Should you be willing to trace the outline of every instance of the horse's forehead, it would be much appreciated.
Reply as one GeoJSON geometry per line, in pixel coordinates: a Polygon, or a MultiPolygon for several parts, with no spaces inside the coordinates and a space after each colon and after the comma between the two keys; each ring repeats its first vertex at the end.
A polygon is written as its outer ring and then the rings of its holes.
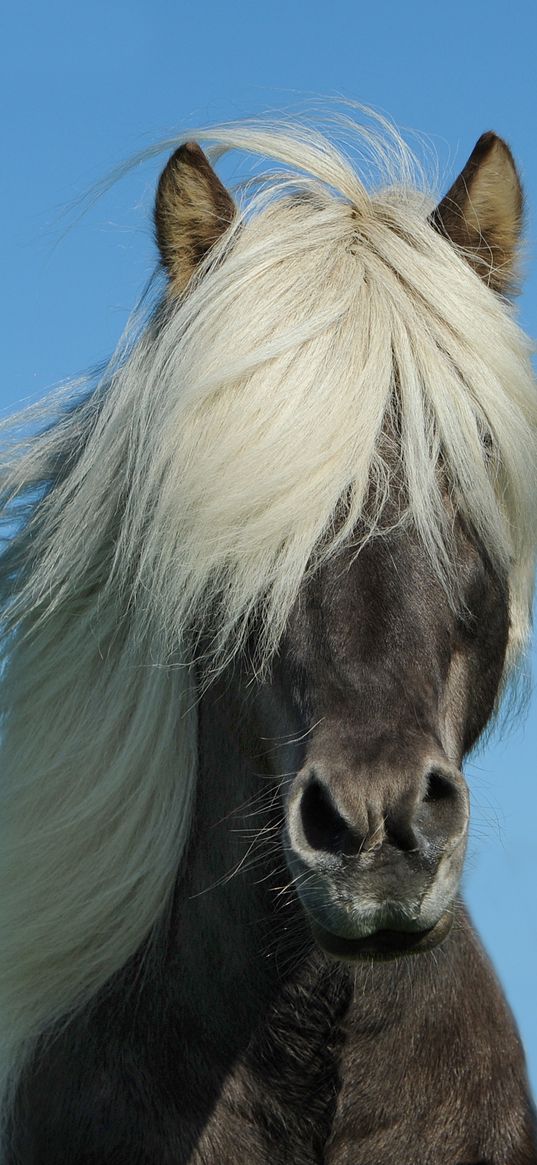
{"type": "Polygon", "coordinates": [[[458,599],[442,585],[416,532],[404,527],[370,539],[358,552],[352,542],[307,581],[292,612],[279,654],[282,689],[306,718],[313,717],[336,739],[340,730],[347,741],[380,732],[384,722],[400,740],[419,723],[430,728],[441,718],[464,743],[464,751],[471,747],[491,713],[502,674],[509,627],[508,587],[506,580],[494,571],[485,553],[460,520],[454,524],[454,558],[461,583],[458,599]]]}
{"type": "Polygon", "coordinates": [[[316,651],[321,640],[329,640],[333,649],[343,654],[351,648],[358,637],[363,649],[369,637],[377,642],[389,632],[394,633],[401,622],[409,622],[409,630],[418,639],[420,626],[430,635],[431,625],[449,621],[452,614],[447,595],[429,561],[426,551],[417,538],[403,531],[395,533],[374,535],[358,549],[351,539],[338,555],[322,566],[314,578],[305,582],[289,623],[290,632],[295,641],[316,651]]]}

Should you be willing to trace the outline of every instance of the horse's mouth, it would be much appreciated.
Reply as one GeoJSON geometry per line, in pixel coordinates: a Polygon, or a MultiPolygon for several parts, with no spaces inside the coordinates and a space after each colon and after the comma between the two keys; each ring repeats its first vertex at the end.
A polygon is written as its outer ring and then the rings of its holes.
{"type": "Polygon", "coordinates": [[[433,927],[420,931],[380,930],[365,937],[354,939],[340,936],[326,930],[316,922],[311,922],[313,934],[319,946],[332,957],[342,961],[375,960],[379,961],[398,958],[431,950],[445,939],[451,928],[453,917],[452,911],[447,911],[433,927]]]}

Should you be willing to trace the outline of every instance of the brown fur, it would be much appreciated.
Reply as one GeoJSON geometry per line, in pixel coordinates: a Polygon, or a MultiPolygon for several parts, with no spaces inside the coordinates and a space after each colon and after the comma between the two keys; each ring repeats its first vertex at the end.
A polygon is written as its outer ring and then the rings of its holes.
{"type": "Polygon", "coordinates": [[[481,136],[461,173],[436,209],[432,218],[434,225],[463,251],[467,260],[483,280],[496,291],[504,294],[512,290],[516,280],[516,264],[523,214],[523,193],[511,150],[503,140],[490,131],[481,136]]]}
{"type": "Polygon", "coordinates": [[[200,147],[194,142],[187,142],[173,154],[163,172],[158,185],[155,210],[155,221],[157,240],[161,256],[170,278],[170,290],[173,295],[181,294],[206,254],[231,223],[235,214],[235,204],[212,168],[200,147]]]}

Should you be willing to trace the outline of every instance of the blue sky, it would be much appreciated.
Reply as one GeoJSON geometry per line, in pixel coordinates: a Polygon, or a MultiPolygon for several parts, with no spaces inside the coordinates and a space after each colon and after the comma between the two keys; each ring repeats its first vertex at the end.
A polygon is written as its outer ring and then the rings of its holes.
{"type": "MultiPolygon", "coordinates": [[[[532,0],[510,5],[453,0],[449,6],[410,0],[361,5],[357,0],[271,0],[271,4],[174,2],[170,0],[92,0],[91,5],[20,0],[0,17],[3,56],[2,77],[3,140],[0,184],[3,347],[0,411],[98,363],[111,351],[154,264],[151,212],[158,161],[137,169],[112,190],[66,233],[64,209],[115,165],[143,147],[190,126],[280,108],[299,108],[310,97],[343,95],[388,112],[400,127],[422,131],[437,151],[440,171],[450,183],[483,130],[493,129],[507,138],[520,165],[528,202],[528,271],[520,304],[522,325],[534,336],[537,332],[537,184],[535,56],[537,9],[532,0]]],[[[468,900],[522,1029],[535,1092],[537,1088],[537,1013],[534,1002],[537,965],[537,843],[537,700],[533,695],[527,716],[499,740],[497,735],[466,767],[472,790],[474,828],[465,882],[468,900]]]]}

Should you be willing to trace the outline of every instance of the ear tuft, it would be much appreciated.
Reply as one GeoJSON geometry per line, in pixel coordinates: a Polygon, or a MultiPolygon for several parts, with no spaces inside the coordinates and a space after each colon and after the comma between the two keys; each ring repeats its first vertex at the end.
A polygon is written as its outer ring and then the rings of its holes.
{"type": "Polygon", "coordinates": [[[177,149],[168,162],[159,180],[155,208],[155,221],[157,241],[162,261],[169,274],[172,294],[179,294],[184,290],[198,265],[231,223],[235,214],[235,204],[197,143],[187,142],[177,149]]]}
{"type": "Polygon", "coordinates": [[[517,272],[517,259],[521,236],[523,215],[523,192],[513,157],[507,144],[493,132],[487,132],[480,137],[463,170],[431,216],[432,225],[464,252],[467,260],[485,282],[497,292],[505,294],[513,290],[517,272]]]}

